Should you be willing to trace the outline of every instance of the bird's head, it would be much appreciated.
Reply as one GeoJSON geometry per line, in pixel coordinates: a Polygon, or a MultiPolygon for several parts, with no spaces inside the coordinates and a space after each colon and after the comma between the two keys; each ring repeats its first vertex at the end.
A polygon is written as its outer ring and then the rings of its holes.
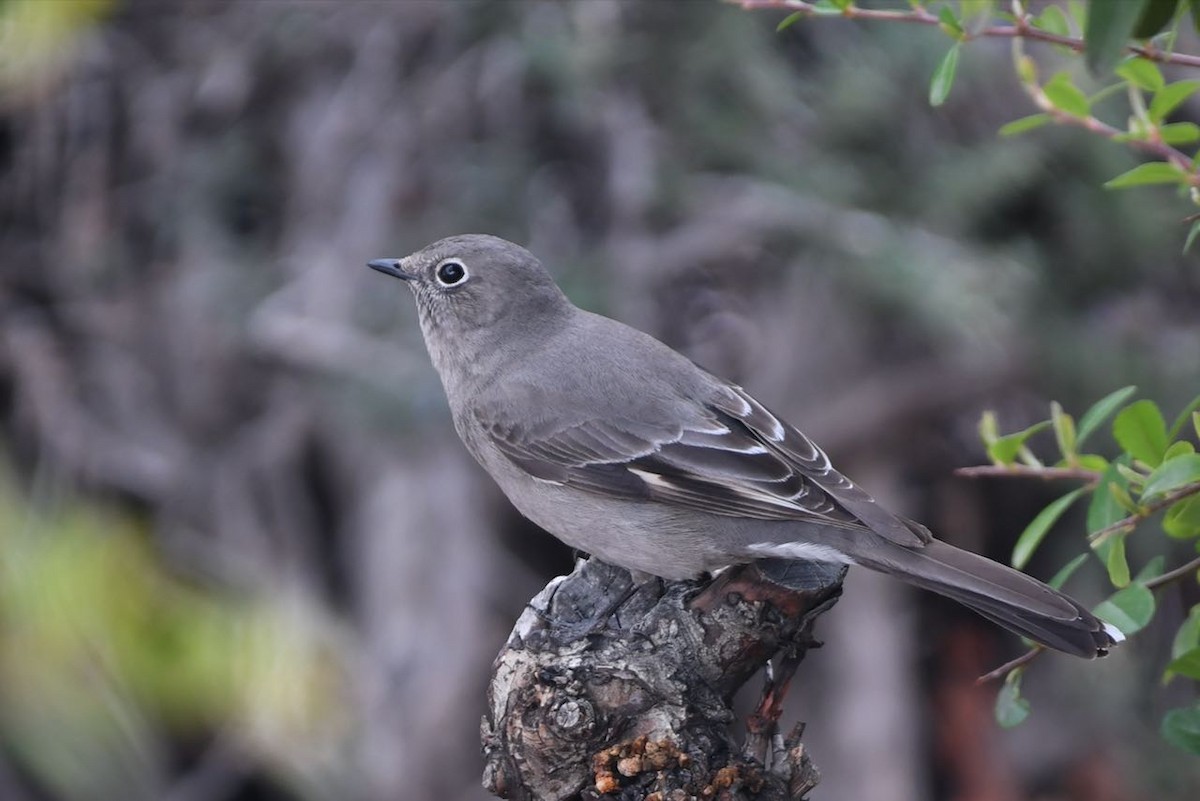
{"type": "Polygon", "coordinates": [[[444,238],[403,259],[380,259],[367,262],[370,268],[405,281],[415,296],[426,344],[440,373],[448,367],[466,368],[471,360],[483,358],[496,349],[513,350],[565,317],[573,308],[544,267],[529,251],[515,244],[490,235],[472,234],[444,238]]]}

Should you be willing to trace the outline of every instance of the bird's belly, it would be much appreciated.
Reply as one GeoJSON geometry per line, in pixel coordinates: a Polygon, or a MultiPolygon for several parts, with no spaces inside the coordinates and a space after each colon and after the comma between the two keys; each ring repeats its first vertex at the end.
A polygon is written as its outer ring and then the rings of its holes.
{"type": "Polygon", "coordinates": [[[571,504],[566,517],[555,514],[530,516],[533,521],[568,544],[587,552],[606,562],[667,579],[688,579],[729,564],[731,560],[701,546],[699,532],[682,530],[671,522],[655,520],[653,515],[646,515],[644,506],[633,502],[606,502],[603,509],[590,509],[576,502],[571,504]]]}
{"type": "Polygon", "coordinates": [[[517,509],[527,518],[568,545],[615,565],[668,579],[687,579],[742,560],[721,551],[721,532],[712,530],[708,520],[692,515],[679,515],[659,505],[611,498],[533,478],[509,463],[493,463],[480,459],[482,463],[517,509]]]}

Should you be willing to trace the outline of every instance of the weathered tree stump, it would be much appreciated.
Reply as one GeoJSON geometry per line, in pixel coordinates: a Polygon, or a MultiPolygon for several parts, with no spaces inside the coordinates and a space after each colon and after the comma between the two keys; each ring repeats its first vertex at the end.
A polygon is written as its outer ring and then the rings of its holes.
{"type": "Polygon", "coordinates": [[[819,644],[812,638],[812,623],[840,597],[844,568],[814,563],[768,561],[729,569],[711,582],[650,582],[635,590],[629,572],[592,560],[579,563],[571,575],[555,579],[530,603],[495,662],[482,731],[486,761],[484,787],[500,797],[525,801],[614,798],[677,801],[685,799],[754,799],[765,801],[802,798],[820,778],[794,732],[786,740],[776,732],[781,702],[792,673],[808,649],[819,644]],[[735,692],[778,653],[780,665],[769,676],[758,707],[746,722],[742,743],[735,742],[731,700],[735,692]]]}

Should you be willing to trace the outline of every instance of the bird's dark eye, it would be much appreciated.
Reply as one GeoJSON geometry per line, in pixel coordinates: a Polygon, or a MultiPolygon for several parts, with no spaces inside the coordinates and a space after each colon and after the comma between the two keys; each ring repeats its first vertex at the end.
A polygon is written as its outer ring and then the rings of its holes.
{"type": "Polygon", "coordinates": [[[456,260],[448,260],[441,263],[438,267],[436,273],[436,277],[441,284],[448,286],[454,285],[460,283],[466,279],[467,275],[467,271],[464,265],[460,262],[456,260]]]}

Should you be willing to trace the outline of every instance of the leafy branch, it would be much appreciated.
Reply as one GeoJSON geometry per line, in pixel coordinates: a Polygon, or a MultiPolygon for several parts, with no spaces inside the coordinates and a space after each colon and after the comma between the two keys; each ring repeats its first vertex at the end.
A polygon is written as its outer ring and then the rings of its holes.
{"type": "MultiPolygon", "coordinates": [[[[1167,92],[1167,83],[1156,67],[1144,62],[1137,68],[1130,62],[1118,68],[1118,75],[1127,76],[1128,86],[1116,83],[1107,90],[1125,88],[1131,99],[1130,129],[1122,130],[1099,119],[1091,112],[1095,99],[1089,99],[1074,83],[1068,73],[1061,71],[1044,84],[1039,82],[1035,63],[1025,53],[1019,42],[1014,42],[1014,62],[1024,90],[1042,113],[1014,121],[1001,128],[1002,136],[1021,133],[1050,121],[1063,125],[1078,127],[1156,157],[1166,164],[1143,164],[1105,183],[1107,188],[1120,188],[1156,183],[1172,183],[1190,187],[1200,187],[1200,173],[1195,168],[1194,159],[1171,144],[1200,141],[1200,128],[1193,123],[1165,123],[1165,116],[1179,104],[1162,102],[1146,104],[1140,95],[1140,91],[1167,92]]],[[[1186,91],[1183,99],[1200,88],[1200,81],[1184,81],[1170,85],[1186,91]]],[[[1159,96],[1172,100],[1176,89],[1159,96]]]]}
{"type": "Polygon", "coordinates": [[[1133,530],[1138,524],[1159,511],[1172,506],[1177,502],[1194,495],[1200,494],[1200,480],[1168,492],[1160,499],[1151,503],[1140,506],[1134,513],[1103,528],[1091,534],[1088,539],[1094,544],[1100,543],[1112,536],[1133,530]]]}
{"type": "MultiPolygon", "coordinates": [[[[1009,12],[990,0],[943,0],[933,13],[926,2],[911,0],[904,9],[861,8],[851,0],[732,0],[748,10],[770,9],[791,12],[777,25],[780,31],[802,19],[839,17],[850,20],[914,24],[937,28],[953,40],[931,77],[929,97],[933,106],[944,104],[953,86],[961,52],[968,42],[985,38],[1010,38],[1016,77],[1039,112],[1010,122],[999,129],[1002,136],[1021,134],[1049,123],[1079,128],[1157,159],[1140,165],[1106,182],[1105,188],[1118,189],[1158,184],[1174,186],[1200,207],[1200,150],[1193,157],[1179,147],[1200,144],[1200,125],[1189,121],[1168,122],[1170,115],[1200,88],[1200,80],[1166,81],[1158,65],[1200,68],[1200,56],[1173,51],[1178,25],[1190,10],[1200,31],[1200,5],[1187,0],[1113,0],[1045,5],[1036,16],[1029,11],[1024,0],[1012,0],[1009,12]],[[1069,71],[1056,71],[1047,81],[1039,79],[1038,63],[1025,52],[1025,42],[1039,42],[1084,59],[1092,75],[1099,78],[1114,73],[1119,80],[1086,95],[1069,71]],[[1104,121],[1092,111],[1099,102],[1123,91],[1130,105],[1122,126],[1104,121]]],[[[1200,236],[1200,214],[1192,214],[1184,251],[1200,236]]]]}
{"type": "MultiPolygon", "coordinates": [[[[1150,519],[1162,512],[1161,528],[1169,539],[1197,542],[1200,550],[1200,457],[1194,441],[1200,441],[1200,397],[1195,398],[1168,425],[1158,406],[1148,399],[1130,402],[1137,388],[1124,387],[1099,400],[1077,421],[1054,402],[1048,419],[1009,434],[1001,434],[995,414],[986,412],[978,427],[992,464],[961,469],[958,474],[976,477],[1014,476],[1050,480],[1077,480],[1085,483],[1058,498],[1036,515],[1017,540],[1011,560],[1014,567],[1024,567],[1061,517],[1082,497],[1090,494],[1086,520],[1088,550],[1064,566],[1048,583],[1057,589],[1094,554],[1104,565],[1115,592],[1094,608],[1095,614],[1131,637],[1151,622],[1157,610],[1155,592],[1189,577],[1200,579],[1200,557],[1166,571],[1166,554],[1157,556],[1133,576],[1125,552],[1126,539],[1150,519]],[[1111,434],[1122,451],[1113,458],[1083,451],[1083,444],[1111,418],[1111,434]],[[1053,431],[1060,459],[1049,466],[1034,454],[1029,442],[1041,432],[1053,431]]],[[[1029,704],[1019,693],[1024,669],[1045,650],[1035,645],[1014,659],[978,678],[979,683],[1005,679],[997,698],[996,715],[1003,726],[1018,725],[1030,712],[1029,704]]],[[[1196,604],[1175,635],[1171,660],[1164,669],[1164,679],[1181,676],[1200,681],[1200,604],[1196,604]]],[[[1200,754],[1200,744],[1189,733],[1200,728],[1200,705],[1172,710],[1163,720],[1163,737],[1185,749],[1200,754]]]]}
{"type": "MultiPolygon", "coordinates": [[[[839,16],[846,19],[909,23],[940,27],[948,24],[945,14],[933,14],[920,4],[907,9],[879,9],[858,7],[851,3],[841,3],[830,0],[823,2],[806,2],[802,0],[732,0],[748,10],[784,10],[792,12],[779,26],[781,30],[804,18],[839,16]]],[[[1051,32],[1031,25],[1032,16],[1022,11],[1011,16],[1012,24],[992,24],[961,32],[961,42],[981,38],[1016,38],[1042,42],[1067,48],[1082,54],[1089,48],[1084,38],[1051,32]]],[[[1155,62],[1200,67],[1200,56],[1161,50],[1153,47],[1128,43],[1124,50],[1134,56],[1155,62]]]]}

